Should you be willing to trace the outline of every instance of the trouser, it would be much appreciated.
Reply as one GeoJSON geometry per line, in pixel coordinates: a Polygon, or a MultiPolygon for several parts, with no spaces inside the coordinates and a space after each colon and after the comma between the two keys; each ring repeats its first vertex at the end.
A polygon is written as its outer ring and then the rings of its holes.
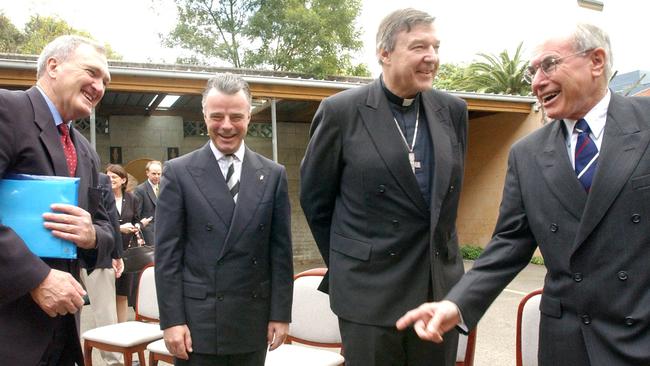
{"type": "Polygon", "coordinates": [[[69,314],[64,316],[58,316],[55,321],[53,336],[46,350],[39,361],[38,366],[83,366],[83,358],[77,330],[75,315],[69,314]]]}
{"type": "Polygon", "coordinates": [[[189,360],[175,359],[175,366],[264,366],[266,355],[266,348],[263,349],[255,352],[238,354],[222,355],[204,354],[190,353],[189,360]]]}

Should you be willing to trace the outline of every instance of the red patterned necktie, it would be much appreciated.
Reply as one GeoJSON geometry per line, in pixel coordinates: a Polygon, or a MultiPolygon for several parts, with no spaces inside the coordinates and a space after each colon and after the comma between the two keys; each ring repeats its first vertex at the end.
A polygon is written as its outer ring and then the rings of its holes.
{"type": "Polygon", "coordinates": [[[77,162],[77,157],[75,148],[71,140],[70,135],[69,127],[66,123],[62,123],[57,127],[61,133],[61,141],[65,155],[68,169],[71,177],[75,177],[77,162]]]}

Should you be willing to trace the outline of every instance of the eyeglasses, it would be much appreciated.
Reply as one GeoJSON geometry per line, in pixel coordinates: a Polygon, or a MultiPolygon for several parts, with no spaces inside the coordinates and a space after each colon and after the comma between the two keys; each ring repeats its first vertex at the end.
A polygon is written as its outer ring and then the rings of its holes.
{"type": "Polygon", "coordinates": [[[537,66],[529,65],[525,71],[523,78],[527,83],[531,84],[536,75],[538,70],[541,69],[544,74],[548,77],[556,70],[557,66],[564,60],[571,57],[579,55],[585,55],[590,52],[594,50],[593,48],[581,51],[568,55],[562,57],[550,56],[544,58],[537,66]]]}

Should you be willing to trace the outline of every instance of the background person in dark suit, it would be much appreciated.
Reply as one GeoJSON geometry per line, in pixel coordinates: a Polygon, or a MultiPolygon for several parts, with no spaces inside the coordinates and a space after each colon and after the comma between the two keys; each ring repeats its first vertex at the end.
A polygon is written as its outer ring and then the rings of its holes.
{"type": "Polygon", "coordinates": [[[647,269],[650,208],[650,100],[646,98],[627,98],[611,93],[607,87],[611,72],[612,58],[608,35],[594,25],[579,25],[557,37],[550,38],[537,48],[528,73],[534,93],[550,118],[556,119],[514,145],[510,153],[502,202],[493,238],[480,258],[442,302],[425,304],[405,316],[398,324],[400,328],[416,321],[416,328],[423,338],[439,341],[444,332],[460,323],[459,310],[466,327],[473,328],[497,295],[529,261],[537,247],[541,250],[548,271],[540,304],[539,364],[552,366],[650,365],[650,273],[647,269]],[[587,158],[596,172],[580,165],[589,149],[594,153],[587,158]]]}
{"type": "Polygon", "coordinates": [[[155,258],[156,283],[160,312],[160,322],[167,348],[176,358],[176,365],[218,365],[259,366],[264,364],[267,347],[272,350],[278,347],[286,337],[291,314],[293,277],[289,203],[286,172],[283,167],[248,149],[243,142],[251,116],[251,95],[247,84],[241,77],[231,74],[221,74],[209,80],[202,102],[205,121],[211,141],[200,149],[165,163],[157,210],[155,258]]]}
{"type": "Polygon", "coordinates": [[[141,203],[140,211],[137,213],[141,220],[142,226],[141,230],[146,244],[151,246],[155,245],[154,241],[155,223],[155,212],[162,169],[161,161],[153,160],[147,163],[145,167],[145,172],[147,176],[147,180],[136,187],[133,193],[138,196],[141,203]]]}
{"type": "Polygon", "coordinates": [[[311,129],[311,138],[301,168],[301,203],[312,232],[329,271],[321,288],[329,292],[333,311],[338,315],[347,365],[452,365],[455,361],[457,337],[449,337],[442,346],[421,341],[413,331],[398,332],[394,325],[398,317],[424,299],[441,299],[464,272],[458,247],[455,223],[466,150],[467,110],[465,103],[460,99],[432,89],[432,82],[439,65],[438,53],[439,41],[430,15],[413,8],[392,12],[381,22],[377,36],[377,56],[382,68],[382,76],[369,85],[345,91],[323,101],[315,115],[311,129]]]}
{"type": "Polygon", "coordinates": [[[78,36],[61,36],[47,45],[38,59],[37,86],[25,91],[0,91],[0,178],[9,173],[20,173],[79,177],[79,207],[63,204],[52,205],[52,212],[43,214],[44,226],[56,236],[77,244],[79,260],[63,260],[39,258],[31,253],[23,241],[8,227],[0,225],[0,360],[7,365],[63,365],[84,364],[78,334],[78,311],[83,305],[82,296],[86,294],[78,281],[81,260],[88,269],[95,267],[96,258],[111,254],[113,247],[113,232],[106,212],[101,202],[102,198],[98,175],[101,170],[98,157],[82,134],[73,128],[71,121],[88,116],[100,100],[110,79],[104,48],[95,42],[78,36]],[[68,148],[68,159],[64,150],[63,141],[68,148]]]}

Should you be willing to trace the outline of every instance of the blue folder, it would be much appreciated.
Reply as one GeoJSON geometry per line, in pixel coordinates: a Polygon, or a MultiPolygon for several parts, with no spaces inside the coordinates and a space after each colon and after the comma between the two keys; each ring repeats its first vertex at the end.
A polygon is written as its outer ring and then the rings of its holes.
{"type": "Polygon", "coordinates": [[[78,206],[78,196],[79,178],[51,176],[43,176],[20,174],[10,174],[0,181],[0,223],[13,229],[35,255],[45,258],[56,258],[73,259],[77,257],[77,246],[73,243],[53,236],[51,232],[43,226],[44,222],[42,214],[46,212],[51,212],[50,205],[54,203],[64,203],[78,206]]]}

